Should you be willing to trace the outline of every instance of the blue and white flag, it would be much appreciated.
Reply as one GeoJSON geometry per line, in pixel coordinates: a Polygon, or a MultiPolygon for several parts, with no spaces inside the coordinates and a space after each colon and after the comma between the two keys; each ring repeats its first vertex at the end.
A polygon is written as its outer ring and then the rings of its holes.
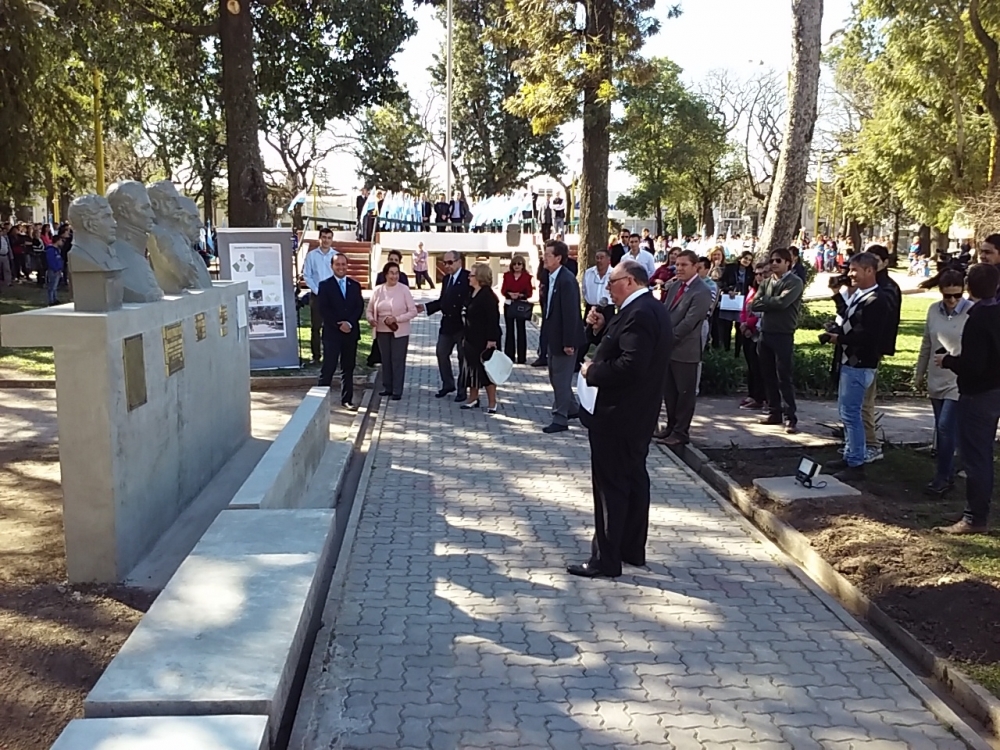
{"type": "Polygon", "coordinates": [[[306,201],[307,197],[307,190],[303,189],[293,198],[286,210],[287,214],[293,212],[294,208],[299,205],[303,205],[306,201]]]}

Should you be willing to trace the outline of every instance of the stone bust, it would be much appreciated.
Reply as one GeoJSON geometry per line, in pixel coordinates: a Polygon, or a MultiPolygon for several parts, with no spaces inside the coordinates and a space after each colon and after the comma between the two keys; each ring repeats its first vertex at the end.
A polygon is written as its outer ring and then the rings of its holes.
{"type": "Polygon", "coordinates": [[[153,210],[145,187],[138,181],[124,181],[113,184],[106,194],[117,222],[117,237],[113,246],[125,267],[122,275],[125,302],[153,302],[162,299],[163,293],[146,258],[147,237],[153,226],[153,210]]]}
{"type": "Polygon", "coordinates": [[[113,245],[116,239],[116,223],[110,204],[104,197],[97,195],[87,195],[76,199],[69,205],[68,218],[74,228],[74,241],[68,257],[73,287],[74,305],[78,312],[104,312],[120,309],[123,301],[122,273],[125,266],[117,255],[113,245]]]}
{"type": "MultiPolygon", "coordinates": [[[[211,281],[204,263],[193,248],[193,242],[190,238],[191,222],[184,200],[171,181],[165,180],[149,186],[148,193],[155,219],[155,223],[148,242],[148,248],[156,280],[166,293],[176,295],[187,289],[211,288],[211,281]]],[[[198,236],[196,224],[194,234],[196,240],[198,236]]]]}
{"type": "Polygon", "coordinates": [[[186,234],[192,254],[195,259],[201,288],[212,288],[211,276],[200,254],[194,248],[195,244],[200,241],[202,224],[200,212],[194,200],[186,196],[180,196],[180,204],[186,219],[186,234]]]}

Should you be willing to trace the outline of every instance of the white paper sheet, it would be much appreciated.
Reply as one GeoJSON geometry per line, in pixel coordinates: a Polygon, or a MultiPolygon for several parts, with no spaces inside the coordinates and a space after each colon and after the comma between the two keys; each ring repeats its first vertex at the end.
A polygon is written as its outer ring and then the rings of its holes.
{"type": "Polygon", "coordinates": [[[237,299],[237,327],[240,329],[247,327],[248,321],[247,301],[245,296],[241,295],[237,299]]]}
{"type": "Polygon", "coordinates": [[[720,302],[720,310],[741,312],[743,310],[745,298],[744,295],[737,295],[732,298],[727,294],[722,294],[720,302]]]}
{"type": "Polygon", "coordinates": [[[586,410],[589,414],[594,414],[598,392],[598,388],[587,383],[582,373],[578,373],[577,388],[577,396],[579,401],[580,407],[586,410]]]}

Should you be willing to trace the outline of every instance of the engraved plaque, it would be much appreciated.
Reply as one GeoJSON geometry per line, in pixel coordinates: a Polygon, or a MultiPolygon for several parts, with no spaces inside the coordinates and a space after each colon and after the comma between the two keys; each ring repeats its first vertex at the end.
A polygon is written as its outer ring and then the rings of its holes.
{"type": "Polygon", "coordinates": [[[123,364],[127,405],[128,410],[131,411],[147,402],[147,394],[144,362],[143,339],[142,333],[125,338],[123,342],[123,364]]]}
{"type": "Polygon", "coordinates": [[[196,341],[203,341],[207,336],[207,330],[206,317],[205,313],[197,313],[195,316],[195,321],[196,341]]]}
{"type": "Polygon", "coordinates": [[[184,351],[182,322],[178,322],[164,327],[162,332],[166,371],[168,376],[176,373],[184,368],[184,351]]]}
{"type": "Polygon", "coordinates": [[[220,332],[222,337],[227,336],[228,330],[228,311],[226,305],[220,305],[219,312],[220,332]]]}

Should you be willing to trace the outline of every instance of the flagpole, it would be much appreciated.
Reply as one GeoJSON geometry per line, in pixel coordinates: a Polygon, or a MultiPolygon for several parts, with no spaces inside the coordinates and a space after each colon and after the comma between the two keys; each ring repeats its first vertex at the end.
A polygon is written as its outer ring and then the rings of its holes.
{"type": "Polygon", "coordinates": [[[447,0],[447,55],[446,78],[446,137],[445,141],[446,161],[446,195],[449,202],[452,198],[452,113],[453,91],[453,0],[447,0]]]}

